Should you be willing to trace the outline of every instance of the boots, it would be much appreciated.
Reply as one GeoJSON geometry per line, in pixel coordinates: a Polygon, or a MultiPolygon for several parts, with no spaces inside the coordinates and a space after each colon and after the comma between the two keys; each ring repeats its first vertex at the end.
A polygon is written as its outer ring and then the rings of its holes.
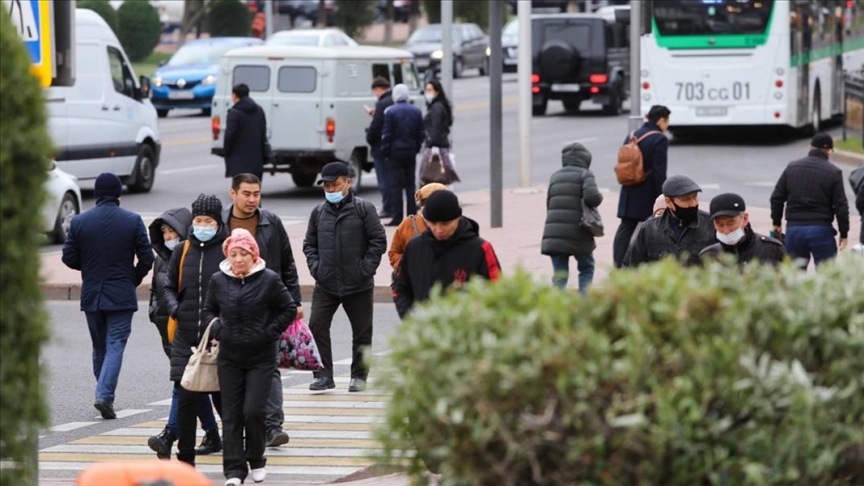
{"type": "Polygon", "coordinates": [[[176,435],[166,427],[161,433],[155,436],[151,436],[148,440],[148,445],[153,451],[157,453],[157,458],[162,459],[170,459],[171,451],[173,444],[177,439],[176,435]]]}
{"type": "Polygon", "coordinates": [[[207,455],[222,451],[222,442],[217,428],[205,431],[205,435],[199,447],[195,449],[196,455],[207,455]]]}

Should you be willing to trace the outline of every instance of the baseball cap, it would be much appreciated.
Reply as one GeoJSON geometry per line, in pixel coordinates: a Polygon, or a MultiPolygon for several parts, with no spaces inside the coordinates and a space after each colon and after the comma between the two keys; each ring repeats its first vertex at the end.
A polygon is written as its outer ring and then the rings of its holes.
{"type": "Polygon", "coordinates": [[[740,195],[732,193],[724,193],[713,198],[710,203],[710,219],[712,220],[719,216],[736,216],[742,213],[746,210],[745,202],[740,195]]]}
{"type": "Polygon", "coordinates": [[[691,179],[688,177],[680,175],[677,175],[667,178],[662,187],[662,192],[665,197],[679,197],[702,191],[700,187],[691,179]]]}
{"type": "Polygon", "coordinates": [[[824,149],[834,149],[833,138],[829,134],[825,133],[817,133],[812,139],[810,145],[815,148],[824,149]]]}
{"type": "Polygon", "coordinates": [[[325,182],[331,182],[337,180],[340,176],[349,177],[348,165],[342,162],[330,162],[321,169],[321,178],[318,182],[319,186],[325,182]]]}

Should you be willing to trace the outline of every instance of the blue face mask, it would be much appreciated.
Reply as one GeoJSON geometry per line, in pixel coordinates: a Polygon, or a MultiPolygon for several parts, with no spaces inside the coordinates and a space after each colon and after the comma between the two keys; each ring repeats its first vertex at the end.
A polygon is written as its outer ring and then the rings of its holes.
{"type": "Polygon", "coordinates": [[[334,204],[339,204],[343,200],[345,196],[342,192],[325,192],[325,197],[328,202],[334,204]]]}
{"type": "Polygon", "coordinates": [[[202,242],[206,242],[214,238],[217,233],[217,228],[209,226],[193,226],[193,234],[198,240],[202,242]]]}

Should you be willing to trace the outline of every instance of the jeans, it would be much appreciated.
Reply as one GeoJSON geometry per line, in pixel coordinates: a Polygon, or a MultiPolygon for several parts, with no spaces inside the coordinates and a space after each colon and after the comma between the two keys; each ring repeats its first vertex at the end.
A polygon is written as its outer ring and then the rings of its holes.
{"type": "MultiPolygon", "coordinates": [[[[211,399],[205,395],[201,395],[198,399],[198,405],[197,416],[200,421],[202,429],[206,431],[212,430],[218,427],[213,410],[211,399]]],[[[176,435],[178,432],[177,423],[177,418],[179,406],[179,399],[181,386],[178,382],[174,382],[174,386],[172,392],[172,400],[169,412],[168,421],[165,428],[176,435]]]]}
{"type": "MultiPolygon", "coordinates": [[[[592,253],[574,256],[577,262],[577,266],[579,273],[578,277],[579,291],[584,295],[592,284],[595,266],[595,261],[592,253]]],[[[569,263],[570,255],[551,255],[554,274],[552,281],[554,285],[560,288],[566,288],[569,277],[569,263]]]]}
{"type": "Polygon", "coordinates": [[[267,399],[266,408],[266,417],[265,419],[267,430],[281,431],[284,421],[283,398],[282,375],[278,368],[278,364],[280,360],[278,349],[278,340],[274,345],[277,349],[275,364],[276,364],[273,371],[272,382],[269,395],[267,399]]]}
{"type": "Polygon", "coordinates": [[[113,404],[115,398],[115,394],[123,359],[123,355],[127,341],[131,333],[131,324],[134,311],[119,311],[115,312],[94,311],[85,313],[93,346],[92,357],[94,375],[97,381],[95,396],[97,400],[103,400],[113,404]]]}
{"type": "Polygon", "coordinates": [[[387,214],[392,214],[392,206],[390,190],[391,180],[390,171],[385,157],[380,155],[373,157],[378,186],[382,199],[382,211],[387,214]]]}
{"type": "Polygon", "coordinates": [[[642,221],[637,219],[621,218],[614,238],[613,247],[613,257],[615,268],[622,268],[624,260],[630,244],[633,234],[637,226],[642,221]]]}
{"type": "Polygon", "coordinates": [[[416,190],[416,156],[401,158],[392,158],[388,161],[391,173],[390,186],[393,222],[400,223],[406,214],[403,204],[403,190],[405,195],[408,216],[417,213],[416,202],[414,198],[416,190]]]}
{"type": "Polygon", "coordinates": [[[801,268],[806,269],[812,255],[815,265],[819,265],[825,261],[835,258],[838,252],[837,243],[835,239],[835,231],[833,227],[828,225],[809,225],[807,226],[787,226],[785,243],[788,254],[801,268]]]}
{"type": "Polygon", "coordinates": [[[333,316],[340,305],[342,305],[349,319],[352,329],[352,354],[351,377],[366,380],[369,371],[363,359],[363,354],[366,349],[371,347],[373,330],[373,289],[341,297],[333,295],[321,290],[316,286],[313,295],[309,326],[319,350],[324,368],[315,372],[315,377],[333,377],[332,346],[330,332],[333,316]]]}

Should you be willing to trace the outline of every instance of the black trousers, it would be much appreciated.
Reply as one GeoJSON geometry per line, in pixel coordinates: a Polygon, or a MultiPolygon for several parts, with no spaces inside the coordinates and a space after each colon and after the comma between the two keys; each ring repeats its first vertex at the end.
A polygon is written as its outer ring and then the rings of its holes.
{"type": "Polygon", "coordinates": [[[179,398],[177,416],[178,450],[178,460],[194,465],[195,461],[196,430],[198,421],[197,417],[200,397],[202,395],[210,395],[217,412],[224,420],[221,396],[220,392],[210,393],[200,393],[187,390],[180,386],[179,389],[179,398]]]}
{"type": "Polygon", "coordinates": [[[282,376],[278,368],[279,359],[278,352],[278,342],[273,345],[277,348],[275,360],[276,365],[274,367],[271,389],[266,406],[266,416],[265,421],[268,431],[277,431],[281,430],[284,422],[283,399],[282,376]]]}
{"type": "Polygon", "coordinates": [[[613,246],[613,257],[615,268],[621,268],[632,237],[637,226],[642,221],[638,219],[622,218],[621,219],[615,235],[613,246]]]}
{"type": "Polygon", "coordinates": [[[349,319],[352,329],[352,354],[351,377],[366,380],[368,376],[368,369],[363,360],[363,354],[366,349],[371,347],[373,331],[373,289],[340,297],[321,290],[316,286],[313,295],[309,326],[321,354],[324,369],[314,373],[316,377],[333,376],[332,345],[330,331],[333,316],[341,304],[349,319]]]}
{"type": "Polygon", "coordinates": [[[265,467],[266,461],[264,455],[266,444],[265,410],[273,379],[273,375],[276,364],[272,356],[266,352],[266,356],[256,357],[251,356],[237,360],[220,357],[218,367],[223,412],[223,471],[226,479],[235,478],[245,480],[249,470],[265,467]]]}
{"type": "Polygon", "coordinates": [[[393,221],[399,222],[404,218],[405,214],[412,215],[417,212],[416,202],[414,198],[416,191],[416,155],[411,157],[391,158],[387,162],[390,173],[390,199],[393,221]],[[405,195],[405,206],[403,206],[403,190],[405,195]]]}

